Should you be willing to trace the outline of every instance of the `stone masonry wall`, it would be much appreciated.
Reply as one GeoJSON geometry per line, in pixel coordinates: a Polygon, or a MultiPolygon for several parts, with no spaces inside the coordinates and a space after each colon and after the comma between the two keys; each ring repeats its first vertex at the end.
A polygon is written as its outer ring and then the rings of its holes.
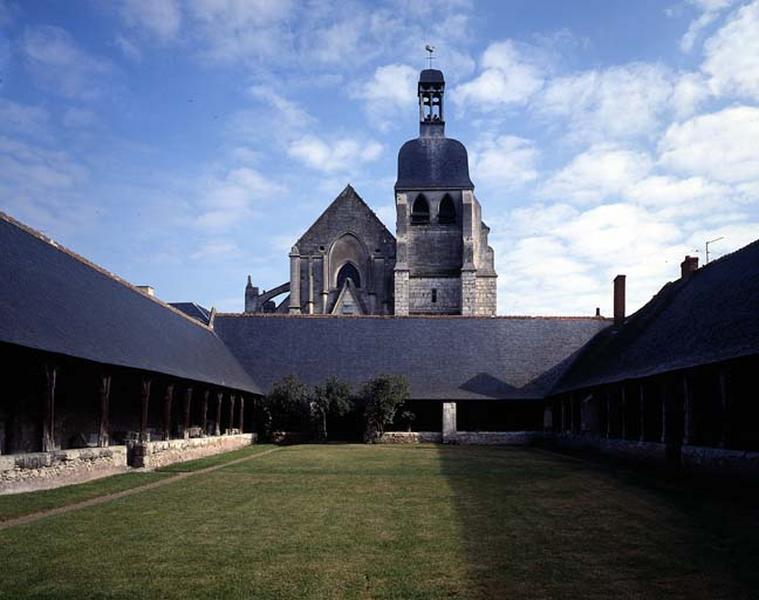
{"type": "Polygon", "coordinates": [[[133,443],[130,447],[130,459],[132,467],[158,468],[173,463],[196,459],[245,447],[255,443],[257,438],[255,433],[200,438],[180,439],[139,443],[133,443]]]}
{"type": "Polygon", "coordinates": [[[395,304],[395,314],[399,316],[408,316],[409,312],[409,271],[396,271],[395,274],[394,292],[395,304]]]}
{"type": "Polygon", "coordinates": [[[476,281],[477,286],[476,297],[476,314],[482,316],[492,316],[496,314],[497,308],[497,279],[494,277],[478,277],[476,281]]]}
{"type": "Polygon", "coordinates": [[[385,432],[377,441],[377,443],[386,444],[407,444],[430,443],[442,443],[442,433],[438,432],[385,432]]]}
{"type": "Polygon", "coordinates": [[[542,440],[544,436],[542,432],[531,431],[521,432],[498,432],[460,431],[453,434],[447,435],[445,440],[447,444],[468,445],[530,445],[538,442],[542,440]]]}
{"type": "Polygon", "coordinates": [[[66,484],[77,483],[127,471],[127,448],[123,446],[112,446],[104,448],[73,449],[49,452],[30,453],[0,456],[0,494],[47,489],[66,484]]]}
{"type": "Polygon", "coordinates": [[[462,271],[461,276],[461,305],[462,309],[461,314],[467,316],[472,316],[477,314],[477,279],[474,271],[462,271]]]}
{"type": "Polygon", "coordinates": [[[409,310],[411,314],[417,313],[434,314],[456,314],[460,312],[461,284],[459,277],[439,278],[426,277],[422,278],[410,278],[409,283],[409,310]],[[436,302],[432,302],[432,289],[436,289],[436,302]]]}

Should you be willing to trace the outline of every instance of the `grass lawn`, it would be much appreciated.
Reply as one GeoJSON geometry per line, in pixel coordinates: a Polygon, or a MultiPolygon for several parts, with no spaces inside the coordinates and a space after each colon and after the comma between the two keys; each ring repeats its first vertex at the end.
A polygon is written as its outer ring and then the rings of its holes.
{"type": "MultiPolygon", "coordinates": [[[[331,445],[286,447],[256,459],[229,466],[111,502],[0,531],[0,597],[71,597],[176,598],[195,597],[328,598],[345,597],[444,598],[448,597],[567,598],[739,598],[759,595],[759,509],[754,492],[725,488],[707,491],[686,480],[671,481],[529,449],[425,446],[409,447],[331,445]]],[[[227,456],[236,457],[261,450],[253,448],[227,456]]]]}

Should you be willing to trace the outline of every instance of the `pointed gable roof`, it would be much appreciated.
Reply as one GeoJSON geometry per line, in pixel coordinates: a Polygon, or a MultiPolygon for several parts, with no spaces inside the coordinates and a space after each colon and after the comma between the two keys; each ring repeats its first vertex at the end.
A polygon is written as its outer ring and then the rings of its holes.
{"type": "Polygon", "coordinates": [[[331,312],[333,314],[345,314],[364,315],[368,312],[360,294],[352,280],[348,277],[345,281],[335,303],[334,307],[331,312]],[[344,307],[355,307],[356,310],[344,311],[344,307]]]}
{"type": "Polygon", "coordinates": [[[302,254],[311,254],[317,252],[319,246],[325,244],[325,240],[330,241],[343,233],[350,231],[360,234],[365,238],[369,238],[374,245],[394,254],[395,238],[374,212],[357,193],[349,183],[342,191],[298,240],[295,245],[302,254]]]}

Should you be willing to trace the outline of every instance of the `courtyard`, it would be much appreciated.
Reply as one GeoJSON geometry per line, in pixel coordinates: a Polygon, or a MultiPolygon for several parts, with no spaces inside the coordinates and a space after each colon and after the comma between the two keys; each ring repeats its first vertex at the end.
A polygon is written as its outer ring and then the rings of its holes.
{"type": "Polygon", "coordinates": [[[55,490],[0,497],[0,598],[41,597],[181,598],[185,597],[330,598],[542,598],[547,597],[730,598],[751,597],[759,593],[759,496],[753,487],[695,480],[536,449],[496,447],[316,445],[277,447],[263,445],[151,472],[136,472],[55,490]]]}

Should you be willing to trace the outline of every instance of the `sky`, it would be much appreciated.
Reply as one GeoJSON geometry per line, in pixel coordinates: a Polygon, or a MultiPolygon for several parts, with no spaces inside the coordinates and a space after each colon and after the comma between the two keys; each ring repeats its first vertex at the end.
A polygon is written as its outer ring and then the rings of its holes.
{"type": "Polygon", "coordinates": [[[628,313],[640,307],[668,281],[676,279],[686,253],[705,259],[705,241],[722,238],[710,246],[712,260],[759,238],[759,0],[548,0],[351,2],[266,0],[74,0],[67,2],[0,0],[0,209],[135,284],[150,284],[165,301],[194,301],[221,311],[242,311],[246,276],[267,290],[289,280],[288,249],[349,182],[394,233],[394,186],[398,148],[417,133],[416,81],[430,43],[436,47],[435,65],[446,77],[446,133],[468,147],[471,174],[496,256],[499,315],[587,315],[612,313],[612,277],[627,274],[628,313]]]}

